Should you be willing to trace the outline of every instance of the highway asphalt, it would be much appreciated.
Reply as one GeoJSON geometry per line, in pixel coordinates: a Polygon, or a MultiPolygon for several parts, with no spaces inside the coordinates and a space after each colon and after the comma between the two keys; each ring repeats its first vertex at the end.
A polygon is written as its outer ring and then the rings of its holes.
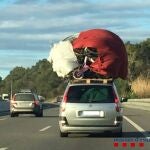
{"type": "Polygon", "coordinates": [[[0,119],[0,150],[110,150],[114,149],[118,150],[125,149],[133,149],[150,150],[150,112],[142,110],[125,108],[124,111],[123,134],[123,137],[119,138],[115,137],[112,135],[100,134],[96,135],[84,134],[69,134],[69,137],[65,138],[61,138],[59,135],[58,118],[58,112],[59,104],[49,104],[45,104],[44,117],[40,118],[36,117],[32,115],[20,115],[19,117],[11,118],[9,115],[9,113],[1,114],[0,119]]]}

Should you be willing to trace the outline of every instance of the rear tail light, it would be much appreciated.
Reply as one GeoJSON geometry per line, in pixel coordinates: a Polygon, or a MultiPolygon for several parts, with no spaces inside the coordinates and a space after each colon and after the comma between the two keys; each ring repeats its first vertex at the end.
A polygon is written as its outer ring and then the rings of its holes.
{"type": "Polygon", "coordinates": [[[64,112],[65,111],[66,103],[68,98],[67,97],[67,93],[65,93],[62,101],[61,108],[61,112],[64,112]]]}
{"type": "Polygon", "coordinates": [[[39,101],[35,100],[34,100],[33,104],[36,106],[40,105],[39,104],[39,101]]]}
{"type": "Polygon", "coordinates": [[[67,102],[67,94],[64,94],[64,96],[62,102],[65,103],[67,102]]]}
{"type": "Polygon", "coordinates": [[[118,104],[119,103],[115,103],[115,108],[117,112],[120,112],[120,108],[118,104]]]}
{"type": "Polygon", "coordinates": [[[114,90],[113,92],[114,96],[115,108],[117,112],[120,112],[121,110],[119,104],[119,99],[116,94],[114,90]]]}
{"type": "Polygon", "coordinates": [[[16,96],[14,96],[12,100],[15,101],[16,100],[16,96]]]}
{"type": "Polygon", "coordinates": [[[115,108],[117,112],[120,112],[119,101],[119,100],[116,96],[115,101],[115,108]]]}
{"type": "Polygon", "coordinates": [[[18,104],[17,103],[16,101],[16,97],[15,95],[11,101],[11,104],[14,105],[18,104]]]}
{"type": "Polygon", "coordinates": [[[67,94],[68,96],[68,92],[64,92],[66,93],[64,94],[62,102],[65,103],[66,103],[68,99],[67,94]]]}
{"type": "Polygon", "coordinates": [[[119,100],[116,96],[114,101],[116,102],[114,103],[119,103],[119,100]]]}

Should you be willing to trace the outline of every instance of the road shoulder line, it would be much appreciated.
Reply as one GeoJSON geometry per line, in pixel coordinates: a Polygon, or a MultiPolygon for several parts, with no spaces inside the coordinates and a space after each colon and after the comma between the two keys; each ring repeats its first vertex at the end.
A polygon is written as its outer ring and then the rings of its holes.
{"type": "Polygon", "coordinates": [[[44,128],[43,128],[40,130],[38,131],[42,132],[47,130],[48,129],[52,127],[53,126],[48,126],[44,128]]]}
{"type": "Polygon", "coordinates": [[[130,119],[126,116],[123,116],[124,119],[128,122],[140,132],[147,138],[150,138],[150,136],[147,132],[146,130],[145,130],[137,124],[130,119]]]}

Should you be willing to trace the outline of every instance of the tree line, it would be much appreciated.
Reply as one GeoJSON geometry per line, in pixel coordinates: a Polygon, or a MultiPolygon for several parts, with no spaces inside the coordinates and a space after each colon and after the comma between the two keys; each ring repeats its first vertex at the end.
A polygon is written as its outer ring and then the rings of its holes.
{"type": "Polygon", "coordinates": [[[11,87],[12,85],[12,89],[13,93],[20,91],[20,89],[31,89],[41,95],[47,98],[56,97],[54,96],[62,94],[65,86],[64,81],[60,78],[57,75],[52,69],[52,65],[45,59],[38,61],[34,66],[31,67],[31,68],[15,67],[5,79],[0,82],[0,93],[9,93],[10,95],[11,87]]]}

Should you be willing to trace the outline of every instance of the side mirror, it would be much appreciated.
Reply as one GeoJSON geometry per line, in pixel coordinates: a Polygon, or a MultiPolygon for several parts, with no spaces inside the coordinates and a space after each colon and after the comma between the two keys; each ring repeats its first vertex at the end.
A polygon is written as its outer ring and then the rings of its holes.
{"type": "Polygon", "coordinates": [[[125,97],[121,97],[121,103],[129,101],[127,100],[129,99],[125,97]]]}

